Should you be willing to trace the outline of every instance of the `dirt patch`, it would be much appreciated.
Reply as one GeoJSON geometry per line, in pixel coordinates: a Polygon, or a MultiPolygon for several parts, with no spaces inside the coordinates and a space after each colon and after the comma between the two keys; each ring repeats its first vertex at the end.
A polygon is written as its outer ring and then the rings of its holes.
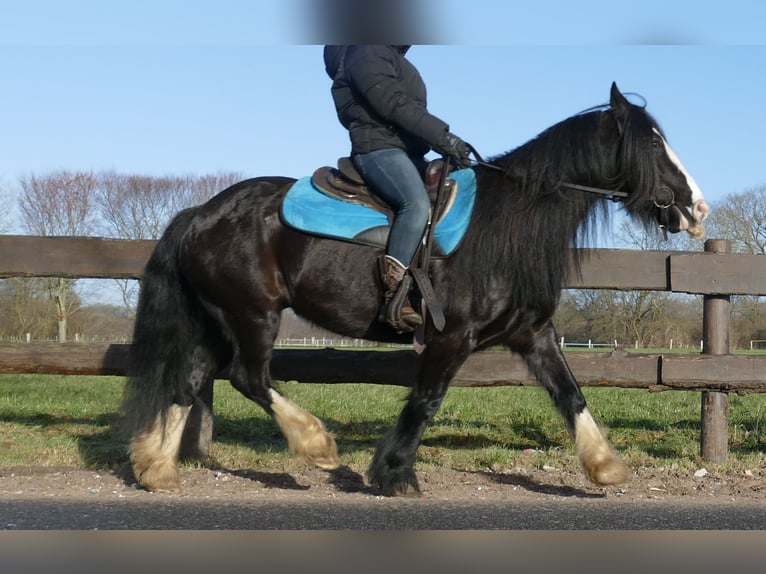
{"type": "MultiPolygon", "coordinates": [[[[128,472],[41,468],[17,468],[0,470],[0,499],[139,499],[158,496],[192,498],[202,500],[248,500],[269,498],[281,500],[303,500],[321,497],[361,502],[381,494],[365,482],[362,469],[342,468],[329,472],[309,468],[298,468],[289,472],[277,472],[266,470],[218,470],[199,468],[181,468],[182,491],[180,495],[150,493],[138,487],[128,472]]],[[[511,470],[473,471],[429,467],[418,472],[423,495],[432,499],[463,500],[553,499],[562,497],[621,498],[633,500],[697,501],[704,498],[708,502],[740,501],[753,503],[766,501],[766,471],[757,469],[726,473],[704,470],[688,471],[666,468],[635,468],[632,481],[620,487],[598,487],[589,483],[579,469],[535,468],[516,468],[511,470]]]]}

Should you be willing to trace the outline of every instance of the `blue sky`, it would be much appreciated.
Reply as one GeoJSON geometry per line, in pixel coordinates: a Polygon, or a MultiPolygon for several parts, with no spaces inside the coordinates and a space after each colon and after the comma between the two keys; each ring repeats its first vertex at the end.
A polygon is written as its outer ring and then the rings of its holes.
{"type": "MultiPolygon", "coordinates": [[[[108,171],[154,175],[201,174],[234,171],[245,174],[302,176],[348,152],[347,134],[337,122],[322,61],[322,47],[314,44],[307,0],[257,1],[136,0],[122,5],[100,1],[41,2],[0,0],[0,186],[13,191],[20,176],[58,169],[108,171]]],[[[518,146],[552,124],[587,108],[607,102],[612,80],[623,90],[640,94],[710,202],[766,183],[763,140],[766,136],[766,2],[737,0],[710,6],[699,1],[589,2],[586,8],[571,2],[484,0],[469,2],[424,0],[417,5],[432,12],[435,45],[413,47],[409,55],[428,84],[431,111],[450,123],[453,131],[490,156],[518,146]]]]}

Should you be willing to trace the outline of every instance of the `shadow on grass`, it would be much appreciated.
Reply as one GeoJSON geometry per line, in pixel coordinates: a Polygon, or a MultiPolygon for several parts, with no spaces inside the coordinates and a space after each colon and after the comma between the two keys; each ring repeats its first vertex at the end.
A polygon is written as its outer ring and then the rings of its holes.
{"type": "Polygon", "coordinates": [[[632,438],[629,444],[630,448],[645,452],[650,457],[665,459],[683,457],[682,451],[688,444],[688,438],[679,438],[678,434],[686,434],[693,432],[699,437],[701,430],[701,424],[700,420],[687,419],[678,421],[671,424],[661,424],[654,420],[645,418],[635,419],[622,418],[618,417],[605,421],[606,426],[611,434],[622,433],[628,433],[632,438]]]}
{"type": "MultiPolygon", "coordinates": [[[[492,447],[522,450],[526,448],[552,448],[562,446],[561,442],[543,429],[533,425],[511,425],[501,428],[495,425],[454,419],[442,420],[428,427],[422,444],[426,446],[470,450],[492,447]]],[[[278,428],[271,419],[258,418],[232,419],[216,416],[214,420],[214,441],[224,444],[249,446],[257,451],[279,450],[286,448],[286,442],[278,428]]],[[[324,420],[327,428],[336,438],[340,452],[347,454],[374,449],[378,442],[394,425],[394,421],[379,419],[347,423],[331,419],[324,420]]],[[[563,426],[551,430],[561,433],[563,426]]]]}
{"type": "Polygon", "coordinates": [[[622,417],[616,417],[603,422],[608,428],[613,429],[618,428],[626,430],[639,431],[662,431],[670,429],[687,430],[694,430],[699,431],[701,427],[701,420],[688,419],[675,422],[670,425],[660,423],[653,420],[644,418],[636,419],[630,419],[622,417]]]}
{"type": "Polygon", "coordinates": [[[542,449],[559,447],[563,444],[554,436],[565,428],[563,422],[546,430],[537,425],[530,425],[511,422],[507,425],[490,424],[479,421],[466,421],[458,419],[439,419],[437,423],[433,423],[421,444],[436,447],[473,449],[494,447],[505,448],[511,450],[522,450],[528,448],[537,448],[542,449]]]}

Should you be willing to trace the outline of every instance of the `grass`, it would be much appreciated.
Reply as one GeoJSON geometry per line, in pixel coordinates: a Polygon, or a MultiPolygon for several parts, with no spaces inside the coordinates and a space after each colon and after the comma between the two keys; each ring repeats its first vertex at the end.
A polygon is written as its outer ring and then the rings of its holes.
{"type": "MultiPolygon", "coordinates": [[[[123,381],[121,377],[87,377],[44,375],[1,375],[0,380],[0,468],[27,466],[93,468],[119,468],[127,466],[125,446],[110,428],[119,404],[123,381]]],[[[422,440],[418,466],[448,466],[461,469],[510,468],[529,465],[575,466],[572,444],[562,420],[541,388],[495,387],[491,388],[452,388],[422,440]]],[[[699,467],[700,393],[684,391],[659,393],[617,388],[587,388],[583,389],[595,419],[608,429],[610,441],[630,466],[699,467]]],[[[370,385],[304,385],[292,382],[278,385],[285,394],[323,420],[336,436],[343,464],[363,470],[370,460],[377,440],[394,423],[408,390],[398,387],[370,385]]],[[[261,409],[238,394],[226,381],[216,383],[214,444],[211,453],[215,464],[226,468],[289,471],[298,465],[286,451],[285,441],[271,420],[261,409]]],[[[741,396],[730,395],[729,458],[727,468],[759,468],[766,446],[766,394],[741,396]]]]}

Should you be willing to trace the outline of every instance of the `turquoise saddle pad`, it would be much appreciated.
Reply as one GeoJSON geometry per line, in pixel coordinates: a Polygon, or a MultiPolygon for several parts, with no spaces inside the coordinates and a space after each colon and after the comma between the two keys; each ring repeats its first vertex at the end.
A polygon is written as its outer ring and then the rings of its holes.
{"type": "MultiPolygon", "coordinates": [[[[311,182],[310,176],[299,179],[291,188],[282,203],[280,213],[283,222],[290,227],[311,234],[376,246],[385,246],[389,226],[388,219],[381,213],[365,206],[345,202],[331,197],[318,190],[311,182]]],[[[457,248],[468,226],[476,196],[476,177],[474,171],[470,168],[451,172],[450,178],[458,182],[458,194],[450,211],[438,224],[434,232],[435,246],[435,254],[445,256],[450,254],[457,248]]]]}

